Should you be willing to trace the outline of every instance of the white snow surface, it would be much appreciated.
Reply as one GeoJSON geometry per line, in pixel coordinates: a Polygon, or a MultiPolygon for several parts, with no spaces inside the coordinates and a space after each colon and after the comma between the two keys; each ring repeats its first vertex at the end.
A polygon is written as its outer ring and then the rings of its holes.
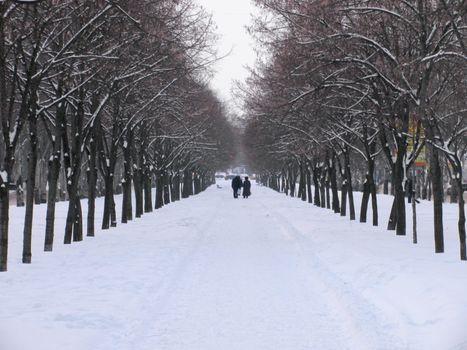
{"type": "MultiPolygon", "coordinates": [[[[42,252],[46,205],[35,206],[33,254],[33,265],[21,265],[23,208],[12,208],[9,271],[0,275],[0,350],[131,350],[196,349],[207,350],[316,349],[395,350],[400,349],[467,350],[467,263],[458,260],[456,205],[445,205],[446,254],[435,254],[432,233],[432,211],[430,202],[423,202],[418,206],[419,244],[412,245],[411,236],[399,237],[384,229],[392,197],[380,196],[380,227],[350,221],[332,212],[253,184],[250,199],[233,199],[229,183],[222,180],[199,195],[171,204],[115,229],[96,232],[96,237],[66,246],[62,244],[66,203],[57,203],[56,241],[53,253],[42,252]]],[[[97,213],[100,218],[103,201],[98,199],[97,213]]],[[[412,224],[408,214],[408,228],[412,224]]],[[[356,194],[357,208],[360,196],[356,194]]]]}

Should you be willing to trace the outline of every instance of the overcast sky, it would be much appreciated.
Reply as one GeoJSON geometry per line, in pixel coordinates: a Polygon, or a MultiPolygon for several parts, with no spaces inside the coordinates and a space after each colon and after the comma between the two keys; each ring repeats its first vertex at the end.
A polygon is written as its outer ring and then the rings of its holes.
{"type": "Polygon", "coordinates": [[[248,34],[245,26],[249,25],[251,21],[251,14],[254,10],[254,6],[250,0],[197,0],[208,12],[212,14],[217,27],[217,32],[220,37],[218,44],[218,55],[222,56],[232,51],[227,57],[218,62],[215,66],[216,73],[212,82],[212,86],[218,93],[219,97],[227,102],[232,100],[231,90],[234,80],[239,80],[243,81],[247,76],[247,70],[243,67],[247,65],[252,66],[255,60],[255,54],[253,48],[253,41],[248,34]]]}

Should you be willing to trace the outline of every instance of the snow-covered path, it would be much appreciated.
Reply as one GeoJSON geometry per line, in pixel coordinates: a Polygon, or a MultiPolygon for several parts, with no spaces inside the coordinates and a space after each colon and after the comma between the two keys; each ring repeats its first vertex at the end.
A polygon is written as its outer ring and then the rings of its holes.
{"type": "Polygon", "coordinates": [[[347,304],[361,302],[353,297],[342,299],[333,290],[334,286],[325,279],[321,271],[322,266],[305,254],[303,242],[284,217],[277,219],[277,214],[266,205],[264,200],[232,200],[219,191],[210,203],[198,209],[200,218],[190,216],[182,220],[191,232],[192,239],[186,250],[179,256],[173,270],[162,283],[148,307],[149,314],[139,332],[132,334],[136,344],[143,344],[142,339],[148,339],[145,348],[170,349],[326,349],[376,349],[378,344],[387,344],[387,340],[382,331],[381,322],[367,325],[368,332],[364,335],[359,328],[358,322],[367,320],[370,314],[360,315],[354,314],[347,304]]]}
{"type": "MultiPolygon", "coordinates": [[[[71,246],[58,246],[53,254],[38,253],[42,241],[37,239],[37,253],[31,267],[12,262],[9,273],[0,275],[0,350],[56,350],[237,349],[356,349],[467,349],[467,295],[467,267],[455,259],[456,255],[434,256],[428,243],[416,250],[407,242],[392,236],[374,237],[384,232],[367,225],[352,223],[329,212],[254,185],[251,199],[232,199],[228,182],[221,182],[222,189],[212,187],[198,196],[172,204],[133,222],[71,246]]],[[[36,228],[41,233],[39,209],[36,228]]]]}

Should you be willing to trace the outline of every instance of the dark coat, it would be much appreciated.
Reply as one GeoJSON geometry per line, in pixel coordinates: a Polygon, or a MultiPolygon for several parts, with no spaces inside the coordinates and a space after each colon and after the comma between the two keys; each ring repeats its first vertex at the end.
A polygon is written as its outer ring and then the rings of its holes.
{"type": "Polygon", "coordinates": [[[251,194],[251,182],[249,180],[245,180],[243,183],[243,196],[250,196],[251,194]]]}
{"type": "Polygon", "coordinates": [[[241,176],[237,176],[232,179],[232,187],[235,191],[236,190],[240,189],[243,185],[242,181],[240,177],[241,176]]]}

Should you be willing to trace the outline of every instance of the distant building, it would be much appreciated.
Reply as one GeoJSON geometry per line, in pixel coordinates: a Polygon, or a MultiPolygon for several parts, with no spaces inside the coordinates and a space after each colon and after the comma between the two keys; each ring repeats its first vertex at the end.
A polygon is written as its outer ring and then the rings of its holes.
{"type": "Polygon", "coordinates": [[[231,173],[236,174],[247,174],[248,172],[247,167],[244,165],[240,165],[235,167],[234,166],[231,170],[231,173]]]}

